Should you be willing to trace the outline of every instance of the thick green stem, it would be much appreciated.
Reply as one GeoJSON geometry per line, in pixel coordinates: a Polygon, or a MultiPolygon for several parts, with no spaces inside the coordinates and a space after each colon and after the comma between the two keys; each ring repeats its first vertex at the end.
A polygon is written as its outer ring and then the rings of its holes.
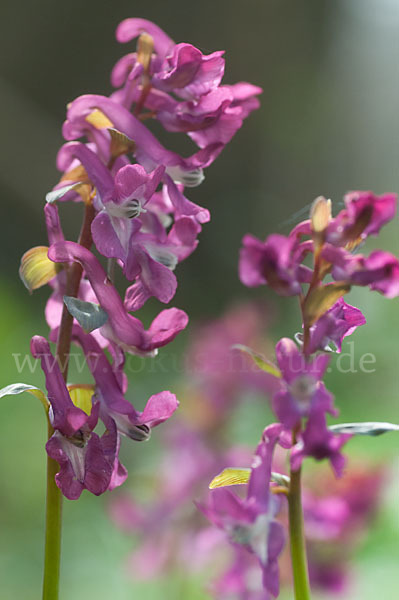
{"type": "MultiPolygon", "coordinates": [[[[55,476],[59,470],[59,464],[48,456],[47,461],[47,481],[45,551],[43,585],[43,600],[58,600],[59,594],[59,585],[61,550],[62,506],[62,495],[55,482],[55,476]]],[[[65,383],[67,378],[73,319],[64,304],[57,344],[56,355],[65,383]]],[[[91,230],[91,224],[94,217],[94,209],[91,203],[87,203],[85,209],[85,215],[79,240],[80,244],[89,249],[92,243],[91,230]]],[[[75,263],[67,269],[67,295],[77,297],[83,270],[79,264],[75,263]]],[[[49,421],[48,426],[48,440],[53,435],[54,431],[49,421]]]]}
{"type": "MultiPolygon", "coordinates": [[[[44,565],[43,590],[43,600],[58,600],[60,565],[61,543],[62,507],[62,496],[60,491],[55,482],[55,476],[59,469],[58,463],[48,456],[47,459],[47,485],[46,508],[45,560],[44,565]]],[[[49,422],[48,427],[48,437],[50,438],[53,433],[53,429],[49,422]]]]}
{"type": "Polygon", "coordinates": [[[307,562],[303,522],[303,515],[301,497],[301,469],[297,471],[292,471],[290,478],[290,488],[288,496],[290,543],[295,595],[295,600],[310,600],[310,589],[307,562]]]}

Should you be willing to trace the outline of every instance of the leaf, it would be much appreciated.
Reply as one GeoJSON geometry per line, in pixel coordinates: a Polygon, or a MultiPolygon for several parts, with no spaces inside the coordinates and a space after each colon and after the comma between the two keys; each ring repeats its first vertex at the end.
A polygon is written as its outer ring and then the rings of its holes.
{"type": "Polygon", "coordinates": [[[99,305],[68,296],[64,296],[64,302],[69,312],[78,322],[86,333],[88,333],[103,326],[106,322],[108,318],[107,314],[99,305]]]}
{"type": "Polygon", "coordinates": [[[26,288],[31,292],[45,285],[55,277],[62,268],[62,266],[51,261],[47,256],[49,248],[46,246],[40,246],[29,249],[22,257],[19,271],[19,275],[26,288]]]}
{"type": "Polygon", "coordinates": [[[55,202],[60,199],[70,191],[74,190],[78,192],[80,187],[86,185],[80,181],[54,190],[53,190],[46,194],[46,202],[50,204],[55,202]]]}
{"type": "Polygon", "coordinates": [[[39,399],[43,405],[47,413],[49,404],[49,403],[44,393],[38,388],[34,386],[22,383],[17,383],[15,384],[11,384],[1,389],[0,390],[0,398],[9,395],[15,395],[27,392],[39,399]]]}
{"type": "Polygon", "coordinates": [[[270,374],[278,378],[282,377],[281,373],[277,366],[273,363],[265,359],[258,353],[246,346],[241,344],[236,344],[232,346],[232,349],[236,349],[241,351],[247,354],[252,358],[254,362],[261,370],[270,374]]]}
{"type": "Polygon", "coordinates": [[[341,282],[337,282],[328,285],[320,286],[312,290],[306,298],[304,304],[304,318],[306,326],[311,326],[333,306],[337,300],[350,291],[351,287],[349,284],[341,282]]]}
{"type": "Polygon", "coordinates": [[[77,385],[73,384],[67,386],[70,394],[71,399],[74,405],[84,411],[87,415],[91,415],[92,405],[92,399],[94,392],[94,386],[90,385],[77,385]]]}
{"type": "Polygon", "coordinates": [[[248,483],[251,473],[251,469],[247,468],[226,468],[219,474],[213,479],[209,485],[209,489],[213,489],[227,486],[244,484],[248,483]]]}
{"type": "Polygon", "coordinates": [[[334,433],[348,433],[356,435],[363,435],[378,436],[391,431],[399,431],[399,425],[385,422],[360,422],[356,423],[348,423],[333,425],[328,428],[334,433]]]}

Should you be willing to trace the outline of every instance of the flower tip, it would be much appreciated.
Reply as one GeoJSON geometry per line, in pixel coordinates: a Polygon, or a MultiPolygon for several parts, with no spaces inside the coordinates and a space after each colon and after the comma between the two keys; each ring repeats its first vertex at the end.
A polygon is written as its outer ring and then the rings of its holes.
{"type": "Polygon", "coordinates": [[[312,205],[310,213],[311,224],[313,232],[317,234],[323,233],[326,230],[331,219],[331,201],[329,198],[328,200],[322,196],[315,199],[312,205]]]}

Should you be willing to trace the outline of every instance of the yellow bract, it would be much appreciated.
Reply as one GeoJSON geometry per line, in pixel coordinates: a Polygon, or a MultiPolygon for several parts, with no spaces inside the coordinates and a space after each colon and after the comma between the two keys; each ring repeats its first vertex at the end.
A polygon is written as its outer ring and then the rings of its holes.
{"type": "Polygon", "coordinates": [[[278,378],[282,377],[281,371],[278,368],[278,367],[247,346],[240,344],[235,344],[231,349],[236,349],[241,351],[249,355],[252,359],[258,368],[259,368],[263,371],[268,373],[278,378]]]}
{"type": "Polygon", "coordinates": [[[112,158],[116,158],[121,155],[133,152],[135,148],[135,143],[129,137],[117,130],[113,128],[108,128],[111,138],[110,150],[112,158]]]}
{"type": "Polygon", "coordinates": [[[48,412],[49,404],[49,402],[45,394],[39,389],[31,388],[33,389],[25,390],[29,393],[39,399],[43,406],[46,412],[48,412]]]}
{"type": "Polygon", "coordinates": [[[348,283],[336,282],[334,283],[317,287],[311,291],[305,301],[303,310],[305,323],[307,326],[311,326],[333,306],[337,300],[350,291],[351,287],[348,283]]]}
{"type": "Polygon", "coordinates": [[[87,415],[91,415],[92,405],[92,397],[94,393],[94,386],[88,385],[67,385],[70,395],[71,399],[74,405],[84,411],[87,415]]]}
{"type": "Polygon", "coordinates": [[[46,284],[55,277],[62,267],[62,266],[51,261],[47,255],[48,251],[48,247],[44,246],[39,246],[30,249],[22,256],[19,274],[22,281],[30,292],[46,284]]]}
{"type": "Polygon", "coordinates": [[[251,469],[247,468],[226,468],[218,475],[213,479],[209,485],[210,490],[211,489],[242,484],[247,484],[249,480],[251,472],[251,469]]]}
{"type": "Polygon", "coordinates": [[[104,129],[113,128],[114,126],[110,120],[103,112],[98,109],[94,109],[85,119],[88,123],[92,125],[97,129],[104,129]]]}

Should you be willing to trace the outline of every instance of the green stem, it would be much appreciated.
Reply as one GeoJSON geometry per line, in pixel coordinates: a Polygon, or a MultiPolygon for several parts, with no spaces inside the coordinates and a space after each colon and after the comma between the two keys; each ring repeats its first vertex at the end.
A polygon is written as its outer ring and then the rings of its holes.
{"type": "Polygon", "coordinates": [[[291,471],[290,488],[288,496],[290,543],[295,595],[295,600],[310,600],[310,590],[304,534],[302,505],[301,498],[301,469],[297,471],[291,471]]]}
{"type": "MultiPolygon", "coordinates": [[[[60,566],[61,544],[62,504],[62,495],[55,482],[55,476],[59,469],[59,464],[47,455],[47,485],[46,508],[45,560],[44,565],[43,590],[43,600],[58,600],[60,566]]],[[[48,425],[48,437],[50,438],[54,431],[49,422],[48,425]]]]}
{"type": "MultiPolygon", "coordinates": [[[[61,550],[62,506],[62,495],[55,481],[55,476],[59,470],[59,464],[47,455],[47,480],[45,548],[43,586],[43,600],[58,600],[59,594],[59,585],[61,550]]],[[[57,344],[56,356],[65,382],[67,378],[73,319],[64,304],[57,344]]],[[[85,215],[78,243],[89,249],[92,243],[91,230],[91,224],[94,217],[94,209],[91,203],[85,205],[85,215]]],[[[77,297],[83,270],[79,264],[75,263],[67,269],[67,295],[77,297]]],[[[54,431],[49,421],[48,424],[48,440],[53,435],[54,431]]]]}

